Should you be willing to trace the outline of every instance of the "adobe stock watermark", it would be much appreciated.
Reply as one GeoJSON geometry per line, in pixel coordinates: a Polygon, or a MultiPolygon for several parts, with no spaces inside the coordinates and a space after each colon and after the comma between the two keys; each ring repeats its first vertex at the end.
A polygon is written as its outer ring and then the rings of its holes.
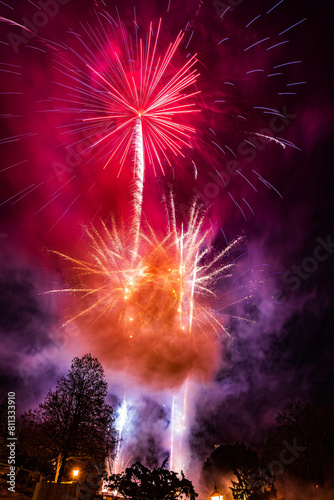
{"type": "Polygon", "coordinates": [[[4,240],[8,237],[8,233],[0,233],[0,245],[2,244],[3,240],[4,240]]]}
{"type": "Polygon", "coordinates": [[[57,178],[59,182],[63,182],[66,175],[72,174],[74,170],[81,165],[85,157],[90,156],[92,148],[96,142],[96,137],[101,133],[101,129],[98,127],[92,131],[92,129],[88,130],[90,131],[84,130],[82,133],[84,137],[83,139],[76,143],[75,147],[71,146],[65,148],[66,151],[65,162],[66,163],[55,160],[51,163],[51,165],[57,178]]]}
{"type": "Polygon", "coordinates": [[[31,385],[31,379],[42,372],[46,371],[50,366],[50,362],[53,361],[57,363],[62,357],[68,350],[69,343],[81,334],[79,330],[75,325],[68,325],[65,332],[62,336],[49,333],[47,334],[46,339],[48,339],[49,343],[43,350],[30,353],[32,356],[31,362],[29,366],[18,366],[18,373],[21,378],[24,385],[27,386],[31,385]]]}
{"type": "Polygon", "coordinates": [[[285,468],[290,465],[294,463],[303,451],[304,452],[308,447],[298,445],[296,437],[291,444],[285,440],[282,443],[283,447],[280,453],[278,458],[271,461],[265,469],[260,468],[256,473],[250,476],[250,483],[257,492],[258,493],[262,493],[262,486],[268,482],[272,484],[275,480],[277,476],[283,473],[285,468]]]}
{"type": "MultiPolygon", "coordinates": [[[[316,238],[316,246],[314,247],[313,254],[304,258],[298,265],[294,264],[286,271],[282,275],[282,282],[287,285],[289,285],[289,290],[294,291],[298,290],[303,282],[309,279],[310,276],[317,271],[320,265],[327,260],[334,252],[334,242],[330,233],[326,239],[319,237],[316,238]]],[[[273,299],[280,302],[284,302],[288,299],[281,289],[275,289],[272,294],[273,299]]]]}
{"type": "MultiPolygon", "coordinates": [[[[252,163],[257,158],[258,152],[263,151],[269,143],[273,141],[278,133],[281,133],[296,117],[296,115],[288,112],[287,106],[284,106],[281,112],[271,118],[268,127],[265,127],[255,134],[252,133],[248,134],[247,138],[241,141],[238,146],[237,151],[241,158],[248,164],[252,163]]],[[[197,198],[201,200],[206,205],[211,204],[215,198],[221,195],[224,190],[230,185],[233,177],[241,176],[244,167],[242,162],[235,159],[227,162],[224,169],[220,171],[211,170],[209,174],[212,180],[207,182],[203,187],[199,188],[195,187],[193,191],[197,198]]],[[[188,212],[190,207],[187,205],[180,203],[178,207],[184,218],[188,212]]]]}
{"type": "Polygon", "coordinates": [[[14,52],[17,54],[21,45],[26,44],[39,33],[39,30],[47,25],[50,19],[55,17],[59,12],[61,6],[68,4],[72,0],[37,0],[37,4],[41,8],[35,12],[29,20],[26,16],[21,18],[21,23],[22,27],[20,35],[11,31],[7,35],[8,40],[14,52]]]}
{"type": "Polygon", "coordinates": [[[224,2],[220,0],[214,0],[212,4],[219,18],[222,18],[227,11],[233,12],[234,9],[243,3],[243,0],[228,0],[224,2]]]}
{"type": "Polygon", "coordinates": [[[96,470],[91,472],[86,476],[84,481],[79,481],[77,484],[77,491],[75,497],[71,496],[67,493],[61,496],[61,500],[87,500],[91,498],[97,491],[100,487],[100,484],[102,475],[102,471],[105,465],[104,463],[97,463],[95,462],[91,464],[96,470]]]}
{"type": "Polygon", "coordinates": [[[9,392],[7,401],[8,405],[8,434],[7,441],[8,457],[9,473],[7,473],[7,478],[8,490],[15,494],[16,478],[16,439],[17,441],[15,421],[16,417],[16,411],[15,392],[9,392]]]}

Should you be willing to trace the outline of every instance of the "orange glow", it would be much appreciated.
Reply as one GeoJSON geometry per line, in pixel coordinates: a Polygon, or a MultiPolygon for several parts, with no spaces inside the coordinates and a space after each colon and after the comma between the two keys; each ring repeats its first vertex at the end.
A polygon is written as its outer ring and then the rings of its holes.
{"type": "Polygon", "coordinates": [[[147,366],[155,372],[158,366],[161,377],[165,377],[163,365],[175,375],[180,374],[178,384],[182,382],[190,371],[213,374],[218,354],[216,343],[225,329],[222,317],[210,306],[216,297],[214,289],[216,282],[227,276],[232,264],[223,263],[223,259],[238,240],[216,254],[211,246],[205,245],[211,229],[204,230],[204,215],[194,202],[187,229],[177,230],[173,202],[171,224],[165,237],[161,238],[148,226],[145,234],[141,231],[138,251],[134,252],[132,235],[123,228],[119,230],[114,219],[109,230],[103,223],[100,233],[93,227],[89,233],[90,241],[90,260],[82,261],[62,255],[73,267],[76,286],[66,290],[57,290],[73,294],[79,299],[76,303],[77,312],[70,317],[67,322],[78,321],[83,331],[89,331],[94,339],[94,349],[99,349],[99,356],[112,358],[112,365],[124,365],[124,360],[133,359],[132,363],[137,363],[130,369],[139,371],[140,358],[144,359],[142,369],[147,366]]]}

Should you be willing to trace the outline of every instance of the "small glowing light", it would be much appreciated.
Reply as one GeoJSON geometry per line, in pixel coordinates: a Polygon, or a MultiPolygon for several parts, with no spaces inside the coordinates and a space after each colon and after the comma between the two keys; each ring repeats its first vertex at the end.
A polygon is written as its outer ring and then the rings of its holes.
{"type": "Polygon", "coordinates": [[[131,335],[128,337],[133,338],[133,336],[131,335]]]}
{"type": "Polygon", "coordinates": [[[78,477],[79,471],[79,469],[73,469],[72,474],[73,472],[73,477],[78,477]]]}
{"type": "Polygon", "coordinates": [[[133,318],[131,316],[130,321],[133,321],[133,318]]]}
{"type": "Polygon", "coordinates": [[[212,492],[210,496],[211,500],[223,500],[223,495],[217,488],[216,486],[213,492],[212,492]]]}

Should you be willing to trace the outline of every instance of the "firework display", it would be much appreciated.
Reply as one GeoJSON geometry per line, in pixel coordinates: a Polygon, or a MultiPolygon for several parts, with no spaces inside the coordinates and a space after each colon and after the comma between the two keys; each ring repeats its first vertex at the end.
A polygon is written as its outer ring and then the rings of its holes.
{"type": "Polygon", "coordinates": [[[150,226],[141,230],[139,244],[128,231],[113,219],[109,230],[104,223],[100,232],[93,228],[88,232],[91,242],[88,261],[81,261],[62,255],[70,263],[73,270],[72,279],[77,285],[57,292],[73,293],[78,299],[79,312],[69,317],[68,322],[80,321],[82,331],[89,331],[93,341],[92,348],[99,351],[99,358],[108,360],[108,365],[118,368],[126,364],[128,372],[158,387],[181,384],[190,373],[202,379],[210,379],[216,367],[219,354],[218,341],[225,331],[223,317],[212,304],[219,299],[215,289],[221,280],[229,276],[228,272],[232,265],[225,262],[225,258],[238,241],[232,243],[218,253],[207,243],[211,230],[204,227],[205,214],[194,201],[187,227],[178,229],[176,225],[174,204],[171,197],[170,206],[170,223],[165,237],[160,238],[150,226]]]}
{"type": "MultiPolygon", "coordinates": [[[[165,439],[160,447],[170,452],[169,467],[177,472],[188,467],[191,453],[187,440],[194,413],[191,403],[199,391],[213,380],[221,366],[225,343],[234,341],[230,336],[230,323],[241,320],[245,330],[255,319],[254,307],[240,306],[252,298],[252,291],[267,279],[270,265],[261,260],[243,264],[245,233],[243,224],[256,217],[256,208],[264,219],[265,214],[258,201],[265,188],[281,201],[276,172],[273,181],[266,170],[268,157],[299,149],[285,134],[285,129],[295,116],[286,102],[304,82],[289,80],[288,71],[301,63],[284,52],[281,58],[276,54],[289,42],[281,37],[294,26],[270,36],[259,37],[254,27],[260,15],[238,21],[243,28],[234,30],[226,23],[219,36],[206,32],[202,42],[198,28],[196,52],[192,50],[198,15],[206,8],[200,1],[197,9],[185,10],[175,28],[162,15],[139,16],[135,7],[125,7],[121,16],[116,6],[106,6],[103,0],[83,2],[92,18],[66,30],[58,38],[21,20],[12,21],[6,14],[0,20],[17,30],[6,44],[15,50],[22,47],[37,54],[31,74],[25,67],[25,77],[37,96],[34,110],[43,140],[34,131],[31,117],[23,127],[24,133],[4,138],[3,143],[31,141],[35,162],[28,185],[24,185],[19,173],[17,185],[8,177],[9,195],[0,206],[13,207],[31,195],[35,196],[29,214],[40,222],[29,227],[27,214],[23,230],[40,233],[46,229],[42,245],[58,274],[44,296],[61,303],[60,338],[66,338],[73,329],[80,332],[69,340],[70,348],[90,352],[102,362],[117,390],[116,430],[120,438],[111,470],[119,473],[132,459],[132,448],[140,448],[129,429],[135,425],[137,400],[135,392],[157,399],[162,408],[165,439]],[[240,61],[224,47],[230,39],[241,53],[240,61]],[[213,55],[205,54],[205,44],[214,43],[213,55]],[[41,69],[45,60],[50,61],[45,69],[41,69]],[[257,96],[251,103],[251,91],[257,96]],[[239,76],[239,64],[244,72],[239,76]]],[[[1,70],[19,76],[19,67],[7,62],[1,70]]],[[[20,158],[17,162],[3,168],[11,172],[29,160],[20,158]]],[[[217,24],[233,8],[219,9],[217,24]]],[[[21,99],[15,87],[1,93],[21,99]]],[[[269,19],[280,2],[265,12],[269,19]]]]}
{"type": "MultiPolygon", "coordinates": [[[[163,172],[162,156],[170,166],[169,153],[182,154],[181,147],[191,147],[187,140],[195,129],[179,122],[180,115],[197,112],[193,104],[186,101],[200,92],[198,90],[185,95],[184,90],[196,82],[198,74],[194,66],[196,62],[196,55],[192,56],[178,71],[173,71],[172,76],[166,77],[173,57],[185,34],[180,32],[175,41],[171,43],[163,56],[158,56],[157,51],[161,22],[160,18],[155,37],[151,22],[145,46],[141,38],[134,48],[131,39],[125,38],[123,22],[119,20],[124,43],[115,47],[115,41],[107,37],[102,41],[98,39],[98,35],[93,30],[90,36],[91,41],[97,45],[99,50],[98,62],[92,57],[85,59],[78,53],[72,50],[77,58],[85,64],[85,71],[72,65],[68,65],[62,60],[58,61],[58,71],[68,77],[73,86],[69,88],[71,99],[67,104],[71,105],[80,117],[80,131],[92,130],[92,125],[98,126],[101,136],[90,145],[92,150],[98,147],[98,154],[105,158],[104,169],[108,166],[113,158],[117,158],[121,169],[130,150],[134,153],[134,173],[141,179],[144,174],[144,156],[154,168],[157,162],[163,172]]],[[[114,31],[114,27],[110,19],[108,28],[114,31]]],[[[60,106],[57,111],[65,111],[60,106]]]]}
{"type": "Polygon", "coordinates": [[[171,167],[170,154],[184,156],[181,150],[185,147],[190,148],[189,139],[195,129],[179,120],[183,115],[197,112],[194,102],[188,102],[200,92],[184,93],[197,82],[198,73],[194,67],[196,63],[196,55],[191,57],[178,71],[170,71],[172,59],[184,37],[184,33],[180,32],[164,54],[160,56],[158,46],[161,23],[160,18],[155,35],[151,22],[145,43],[142,38],[138,39],[138,27],[135,23],[135,36],[126,33],[125,25],[118,16],[117,24],[106,11],[97,18],[102,27],[102,34],[97,28],[86,30],[89,42],[97,48],[98,60],[93,52],[87,49],[86,41],[76,35],[80,46],[78,50],[65,46],[75,57],[75,62],[71,63],[62,57],[56,58],[56,70],[70,81],[67,85],[60,83],[69,92],[69,97],[57,101],[57,112],[67,112],[70,108],[77,116],[75,122],[69,125],[70,133],[79,132],[92,139],[89,147],[94,157],[103,158],[103,168],[107,168],[114,157],[118,161],[118,177],[129,154],[133,156],[133,175],[135,184],[133,198],[135,239],[138,245],[145,170],[145,162],[149,163],[156,173],[156,163],[164,173],[162,158],[171,167]]]}

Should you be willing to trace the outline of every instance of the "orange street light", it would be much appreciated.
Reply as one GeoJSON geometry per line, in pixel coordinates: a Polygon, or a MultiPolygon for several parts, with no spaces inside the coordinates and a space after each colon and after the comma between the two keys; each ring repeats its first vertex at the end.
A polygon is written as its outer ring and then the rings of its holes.
{"type": "Polygon", "coordinates": [[[210,496],[211,500],[223,500],[223,493],[222,493],[218,490],[216,486],[215,487],[215,488],[213,492],[212,492],[210,496]]]}

